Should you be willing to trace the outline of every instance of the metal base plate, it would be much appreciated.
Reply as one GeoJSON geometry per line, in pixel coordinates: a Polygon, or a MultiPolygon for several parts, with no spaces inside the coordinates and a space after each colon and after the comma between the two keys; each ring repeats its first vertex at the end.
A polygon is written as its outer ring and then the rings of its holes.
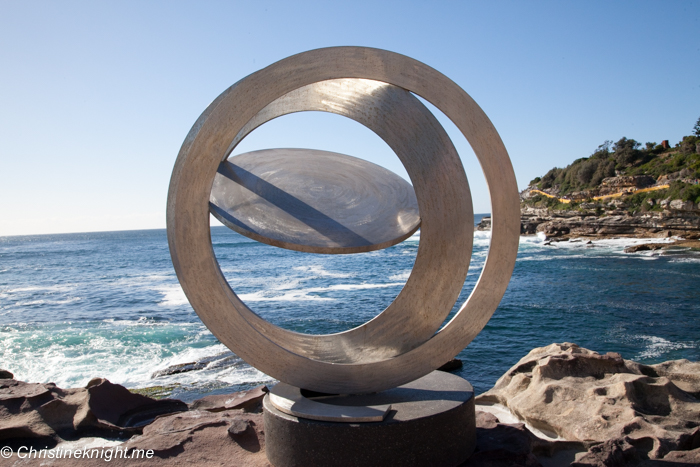
{"type": "Polygon", "coordinates": [[[476,443],[475,413],[473,387],[463,378],[444,372],[435,371],[424,377],[394,389],[372,394],[329,397],[321,399],[325,405],[336,405],[346,407],[392,406],[382,422],[343,423],[314,420],[294,416],[279,410],[270,402],[270,394],[263,401],[266,441],[266,453],[269,461],[276,467],[309,466],[423,466],[428,465],[455,466],[461,464],[473,453],[476,443]]]}

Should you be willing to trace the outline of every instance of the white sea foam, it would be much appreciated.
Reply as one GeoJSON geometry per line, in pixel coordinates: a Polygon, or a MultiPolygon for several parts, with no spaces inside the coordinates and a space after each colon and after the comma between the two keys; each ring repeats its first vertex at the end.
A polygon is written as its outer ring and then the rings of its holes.
{"type": "Polygon", "coordinates": [[[401,282],[392,282],[394,283],[376,284],[338,284],[325,287],[319,287],[304,289],[308,292],[316,293],[320,292],[333,291],[343,291],[358,290],[373,289],[393,287],[403,286],[405,284],[401,282]]]}
{"type": "Polygon", "coordinates": [[[153,288],[164,296],[159,303],[160,306],[166,306],[173,307],[185,305],[189,303],[185,294],[180,284],[174,284],[170,285],[164,285],[153,288]]]}
{"type": "Polygon", "coordinates": [[[292,267],[293,270],[302,272],[306,273],[310,273],[316,277],[341,278],[348,278],[353,276],[352,274],[336,272],[328,271],[319,265],[312,265],[310,266],[302,266],[292,267]]]}
{"type": "Polygon", "coordinates": [[[648,343],[645,348],[646,349],[635,357],[638,359],[657,358],[668,352],[675,350],[696,348],[696,343],[678,342],[672,342],[666,339],[656,336],[638,335],[632,337],[639,339],[649,342],[648,343]]]}
{"type": "Polygon", "coordinates": [[[405,283],[408,279],[412,271],[413,270],[405,270],[390,276],[387,278],[391,281],[401,281],[405,283]]]}
{"type": "Polygon", "coordinates": [[[251,302],[268,301],[272,302],[283,301],[333,301],[334,299],[327,297],[322,297],[311,295],[309,295],[307,291],[299,290],[276,295],[270,291],[261,291],[238,295],[241,300],[245,302],[251,302]]]}
{"type": "Polygon", "coordinates": [[[70,291],[76,288],[76,284],[61,284],[63,285],[41,286],[36,286],[22,287],[4,290],[3,293],[6,294],[18,294],[30,292],[34,293],[39,292],[49,293],[70,291]]]}
{"type": "Polygon", "coordinates": [[[16,302],[15,306],[33,306],[62,305],[77,302],[82,299],[79,297],[74,297],[61,300],[51,300],[43,299],[24,301],[20,301],[16,302]]]}
{"type": "Polygon", "coordinates": [[[700,256],[696,256],[694,257],[673,257],[670,261],[670,262],[675,263],[700,263],[700,256]]]}
{"type": "Polygon", "coordinates": [[[290,301],[332,301],[336,299],[329,297],[323,297],[315,294],[338,291],[350,291],[372,289],[395,287],[403,286],[405,282],[392,282],[383,284],[338,284],[322,287],[312,287],[293,290],[289,290],[271,287],[263,290],[245,294],[239,294],[239,298],[245,302],[252,302],[267,301],[271,302],[290,301]]]}
{"type": "MultiPolygon", "coordinates": [[[[239,384],[272,381],[272,379],[253,369],[215,340],[202,324],[182,323],[178,324],[166,324],[171,330],[164,330],[162,336],[167,336],[172,332],[188,336],[184,339],[175,339],[143,341],[135,345],[121,332],[110,332],[100,328],[69,328],[59,332],[52,328],[4,333],[0,345],[0,359],[5,367],[10,368],[18,379],[31,382],[54,382],[63,388],[84,386],[91,378],[99,376],[129,387],[142,387],[167,384],[204,385],[209,383],[226,384],[239,384]],[[177,364],[201,361],[205,359],[212,359],[211,363],[203,369],[181,374],[152,378],[154,372],[177,364]],[[227,360],[222,364],[217,365],[225,356],[227,360]],[[70,336],[80,335],[78,341],[70,336]]],[[[125,322],[104,320],[103,324],[109,326],[122,326],[125,322]]],[[[132,335],[140,337],[140,331],[132,335]]]]}
{"type": "Polygon", "coordinates": [[[408,242],[418,242],[420,239],[420,230],[417,230],[412,236],[405,240],[403,241],[408,242]]]}

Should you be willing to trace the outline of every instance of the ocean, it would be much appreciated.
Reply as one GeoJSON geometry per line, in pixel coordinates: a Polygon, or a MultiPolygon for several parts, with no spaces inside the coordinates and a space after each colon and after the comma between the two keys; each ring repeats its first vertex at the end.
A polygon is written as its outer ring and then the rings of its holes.
{"type": "MultiPolygon", "coordinates": [[[[0,367],[12,371],[17,379],[33,382],[53,382],[62,387],[84,386],[92,377],[103,377],[130,388],[170,386],[173,397],[190,401],[208,394],[228,392],[275,382],[272,378],[252,368],[216,340],[193,311],[179,285],[170,259],[165,230],[0,237],[0,367]],[[198,370],[165,376],[153,375],[171,365],[201,361],[198,370]]],[[[634,239],[562,242],[546,245],[541,237],[521,237],[517,263],[508,289],[493,317],[478,337],[457,356],[465,365],[457,373],[471,381],[477,393],[488,390],[505,371],[535,347],[568,341],[599,352],[620,352],[624,358],[651,364],[673,359],[700,360],[700,255],[689,251],[624,253],[624,246],[650,241],[634,239]]],[[[393,247],[369,253],[349,255],[316,255],[285,250],[255,242],[224,227],[211,227],[212,242],[223,273],[237,294],[261,317],[287,329],[314,334],[338,332],[355,327],[377,315],[396,297],[410,274],[420,239],[419,233],[393,247]]],[[[475,232],[473,255],[467,279],[455,309],[464,302],[475,285],[488,252],[490,232],[475,232]]]]}

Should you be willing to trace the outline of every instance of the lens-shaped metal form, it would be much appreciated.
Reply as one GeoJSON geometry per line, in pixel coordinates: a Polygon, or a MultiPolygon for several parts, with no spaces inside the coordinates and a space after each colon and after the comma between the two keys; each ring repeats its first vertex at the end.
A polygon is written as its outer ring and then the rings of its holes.
{"type": "Polygon", "coordinates": [[[505,147],[485,114],[462,89],[439,72],[408,57],[381,50],[356,47],[342,47],[315,50],[292,56],[244,78],[220,95],[198,119],[183,144],[172,175],[168,199],[168,239],[177,275],[193,308],[218,339],[254,367],[293,386],[331,393],[365,393],[391,388],[423,376],[460,352],[481,330],[495,310],[506,289],[515,262],[519,232],[519,203],[515,177],[505,147]],[[349,116],[371,128],[393,148],[404,164],[414,186],[421,215],[421,240],[413,271],[400,295],[384,312],[361,327],[337,335],[313,336],[289,332],[262,320],[236,296],[221,273],[213,253],[209,230],[209,197],[219,164],[249,131],[276,116],[302,110],[326,110],[349,116]],[[491,195],[493,227],[490,251],[479,281],[466,303],[445,327],[435,333],[458,297],[468,267],[473,237],[473,216],[468,185],[458,156],[439,124],[427,142],[420,135],[437,122],[423,105],[405,104],[415,98],[409,92],[416,93],[440,109],[457,126],[470,143],[483,168],[491,195]],[[329,99],[317,90],[336,79],[335,86],[346,87],[351,100],[329,99]],[[404,146],[432,147],[411,157],[404,146]],[[354,89],[363,85],[373,87],[374,91],[354,89]],[[409,97],[391,98],[392,93],[409,97]]]}
{"type": "Polygon", "coordinates": [[[391,171],[365,160],[334,152],[295,148],[280,148],[259,150],[237,155],[221,163],[210,195],[210,211],[219,221],[236,232],[263,243],[297,251],[326,254],[345,254],[374,251],[398,244],[416,232],[420,225],[419,210],[414,190],[410,183],[391,171]]]}

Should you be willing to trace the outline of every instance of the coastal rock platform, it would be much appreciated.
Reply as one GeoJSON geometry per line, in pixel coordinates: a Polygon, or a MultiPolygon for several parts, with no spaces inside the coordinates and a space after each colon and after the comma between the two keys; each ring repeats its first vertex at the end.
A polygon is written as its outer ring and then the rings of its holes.
{"type": "MultiPolygon", "coordinates": [[[[700,213],[692,211],[643,212],[632,214],[621,209],[612,209],[599,214],[593,211],[579,210],[561,211],[521,206],[521,235],[531,235],[542,233],[549,239],[558,240],[566,240],[572,238],[581,238],[598,239],[618,237],[653,238],[681,237],[687,240],[700,240],[700,213]]],[[[491,218],[485,216],[475,228],[480,231],[491,230],[491,218]]]]}
{"type": "MultiPolygon", "coordinates": [[[[612,353],[602,355],[568,342],[534,349],[503,375],[492,389],[476,398],[476,451],[462,466],[468,467],[633,466],[700,466],[700,363],[678,360],[652,365],[642,365],[612,353]]],[[[120,466],[169,466],[173,465],[222,466],[270,466],[265,453],[265,433],[261,404],[266,391],[264,387],[223,396],[210,396],[190,404],[185,411],[173,411],[184,406],[166,402],[172,413],[163,410],[152,422],[145,414],[140,422],[119,431],[125,412],[137,413],[139,405],[128,409],[112,403],[109,420],[102,411],[93,423],[107,425],[111,434],[75,429],[75,421],[86,420],[86,412],[96,413],[89,402],[79,410],[52,410],[68,398],[88,393],[90,388],[60,389],[52,385],[24,383],[11,379],[0,379],[0,448],[11,447],[15,453],[9,458],[0,458],[0,465],[18,466],[37,465],[37,460],[18,457],[16,449],[22,445],[53,449],[54,456],[45,455],[43,464],[55,466],[104,465],[105,459],[55,459],[57,451],[83,447],[121,450],[132,453],[136,450],[153,450],[152,459],[113,458],[109,464],[120,466]],[[61,433],[59,427],[70,427],[61,433]]],[[[125,389],[101,379],[98,383],[119,393],[125,389]]],[[[144,407],[157,401],[150,399],[144,407]]]]}

